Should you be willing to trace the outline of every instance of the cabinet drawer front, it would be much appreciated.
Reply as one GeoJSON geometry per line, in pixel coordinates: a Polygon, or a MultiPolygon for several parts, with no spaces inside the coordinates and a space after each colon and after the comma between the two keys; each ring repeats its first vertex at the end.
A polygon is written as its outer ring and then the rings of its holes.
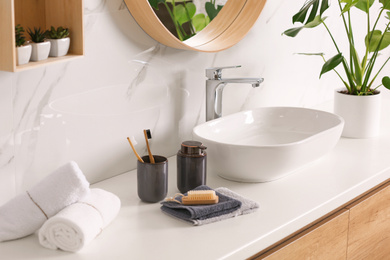
{"type": "Polygon", "coordinates": [[[386,186],[365,199],[358,202],[350,207],[350,223],[348,241],[348,259],[389,259],[390,255],[390,186],[386,186]]]}
{"type": "Polygon", "coordinates": [[[340,215],[332,216],[317,224],[305,231],[295,236],[270,252],[256,259],[279,260],[290,260],[315,259],[317,260],[322,259],[326,260],[330,259],[334,260],[341,259],[346,259],[346,252],[348,228],[348,224],[349,212],[346,210],[342,210],[340,215]]]}

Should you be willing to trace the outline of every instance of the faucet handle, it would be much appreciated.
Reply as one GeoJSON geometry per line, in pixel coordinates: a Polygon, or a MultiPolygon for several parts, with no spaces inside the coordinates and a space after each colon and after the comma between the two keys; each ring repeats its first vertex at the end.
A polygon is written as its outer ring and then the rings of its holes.
{"type": "Polygon", "coordinates": [[[207,68],[206,71],[206,77],[209,79],[221,79],[222,77],[222,70],[225,69],[236,68],[240,68],[241,66],[242,65],[237,65],[235,66],[231,66],[219,67],[207,68]]]}

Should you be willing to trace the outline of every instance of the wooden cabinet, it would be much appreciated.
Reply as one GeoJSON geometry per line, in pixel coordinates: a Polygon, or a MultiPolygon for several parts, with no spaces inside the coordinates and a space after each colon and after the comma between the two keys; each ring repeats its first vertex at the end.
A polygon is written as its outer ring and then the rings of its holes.
{"type": "Polygon", "coordinates": [[[287,241],[276,248],[269,252],[260,259],[275,260],[290,260],[313,259],[322,259],[326,260],[330,259],[335,260],[342,259],[346,259],[346,252],[348,229],[348,210],[340,211],[336,216],[329,217],[306,230],[291,239],[291,241],[287,241]]]}
{"type": "MultiPolygon", "coordinates": [[[[55,62],[63,61],[80,57],[84,55],[83,24],[83,0],[0,0],[0,70],[14,72],[49,64],[55,62]],[[49,59],[37,62],[29,62],[28,64],[17,66],[16,62],[15,33],[14,29],[17,24],[21,24],[26,31],[27,28],[40,27],[46,30],[52,26],[56,27],[61,26],[69,28],[71,41],[68,55],[57,58],[50,57],[49,59]]],[[[26,39],[29,39],[28,34],[25,33],[26,39]]]]}
{"type": "Polygon", "coordinates": [[[269,260],[298,259],[339,259],[358,260],[365,259],[376,260],[389,259],[390,255],[390,182],[386,182],[378,187],[336,210],[334,214],[314,223],[299,231],[290,238],[276,244],[249,259],[265,259],[269,260]]]}
{"type": "Polygon", "coordinates": [[[356,202],[348,206],[350,213],[349,231],[348,240],[348,259],[368,259],[372,260],[377,259],[390,259],[390,186],[388,185],[374,193],[364,197],[356,202]]]}

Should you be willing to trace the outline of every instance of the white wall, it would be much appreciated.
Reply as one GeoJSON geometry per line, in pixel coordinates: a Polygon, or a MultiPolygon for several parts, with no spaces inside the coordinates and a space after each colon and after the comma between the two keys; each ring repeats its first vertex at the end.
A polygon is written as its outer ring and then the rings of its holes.
{"type": "MultiPolygon", "coordinates": [[[[323,102],[332,98],[334,88],[340,84],[334,74],[325,75],[320,81],[318,77],[322,63],[321,58],[294,55],[300,52],[323,52],[335,55],[334,50],[323,28],[304,32],[296,40],[280,34],[291,26],[291,18],[304,1],[269,0],[256,24],[244,39],[234,47],[219,53],[203,53],[178,50],[160,45],[142,31],[127,10],[121,0],[85,0],[85,57],[74,61],[17,73],[0,72],[0,205],[18,193],[28,188],[62,164],[74,159],[92,183],[135,168],[136,160],[125,137],[134,135],[138,142],[137,149],[142,155],[146,153],[142,133],[142,129],[152,129],[151,147],[155,154],[170,156],[177,152],[180,142],[191,138],[191,128],[204,121],[204,108],[205,68],[214,66],[243,65],[240,69],[224,71],[224,77],[264,77],[265,81],[260,88],[253,89],[248,85],[230,85],[226,86],[223,105],[225,114],[260,106],[298,106],[309,107],[323,102]]],[[[335,34],[343,36],[341,29],[330,20],[329,24],[335,28],[335,34]]]]}

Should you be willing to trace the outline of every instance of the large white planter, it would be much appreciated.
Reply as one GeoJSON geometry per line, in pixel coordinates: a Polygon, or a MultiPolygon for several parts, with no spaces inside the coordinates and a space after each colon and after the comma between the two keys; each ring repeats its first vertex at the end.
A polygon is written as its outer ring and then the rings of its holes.
{"type": "Polygon", "coordinates": [[[334,113],[344,118],[345,122],[344,128],[341,136],[352,138],[371,138],[379,135],[380,125],[381,99],[381,94],[366,96],[359,96],[340,93],[338,89],[335,93],[334,104],[334,113]]]}
{"type": "Polygon", "coordinates": [[[21,65],[26,64],[29,62],[31,55],[32,49],[31,45],[22,45],[24,46],[16,47],[17,65],[21,65]]]}
{"type": "Polygon", "coordinates": [[[36,43],[30,43],[32,47],[32,52],[30,60],[33,61],[38,61],[47,59],[49,54],[50,50],[51,43],[48,41],[44,41],[46,42],[36,43]]]}
{"type": "Polygon", "coordinates": [[[59,39],[46,39],[51,42],[51,46],[49,56],[52,57],[56,57],[65,56],[68,52],[70,44],[70,39],[68,36],[67,38],[59,39]]]}

